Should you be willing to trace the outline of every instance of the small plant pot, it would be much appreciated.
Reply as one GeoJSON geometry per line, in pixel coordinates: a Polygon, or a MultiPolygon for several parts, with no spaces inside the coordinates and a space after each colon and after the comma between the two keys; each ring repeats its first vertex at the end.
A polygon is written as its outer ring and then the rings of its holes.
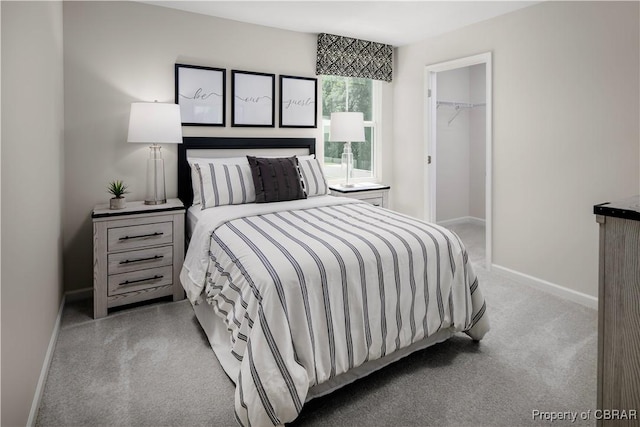
{"type": "Polygon", "coordinates": [[[114,210],[126,208],[126,201],[125,197],[115,197],[110,199],[110,209],[114,210]]]}

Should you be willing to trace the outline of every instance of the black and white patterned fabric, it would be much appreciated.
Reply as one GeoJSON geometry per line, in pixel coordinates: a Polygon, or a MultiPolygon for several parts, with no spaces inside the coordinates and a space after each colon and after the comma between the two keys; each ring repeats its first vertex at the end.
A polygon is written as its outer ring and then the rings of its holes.
{"type": "Polygon", "coordinates": [[[320,197],[284,203],[297,208],[277,209],[283,203],[274,203],[274,210],[246,215],[238,211],[223,218],[216,214],[216,223],[203,231],[201,243],[190,245],[181,277],[200,278],[185,289],[192,303],[203,297],[223,320],[228,330],[232,356],[239,361],[235,400],[236,419],[243,426],[283,425],[295,419],[300,412],[310,387],[330,380],[368,361],[376,360],[440,332],[464,332],[479,341],[489,329],[484,300],[465,248],[457,236],[447,229],[352,199],[327,197],[324,203],[320,197]],[[206,264],[206,274],[197,270],[206,264]]]}
{"type": "Polygon", "coordinates": [[[234,165],[249,165],[245,155],[244,157],[216,158],[206,158],[188,157],[187,160],[190,165],[193,195],[192,205],[196,205],[201,204],[201,184],[200,175],[195,166],[195,163],[204,164],[208,163],[234,165]]]}
{"type": "Polygon", "coordinates": [[[194,163],[193,166],[197,172],[199,183],[201,206],[203,210],[209,208],[226,205],[242,204],[255,202],[256,198],[255,188],[253,182],[251,170],[248,164],[226,164],[204,163],[194,163]]]}
{"type": "Polygon", "coordinates": [[[373,79],[391,82],[393,70],[393,46],[379,43],[324,33],[318,34],[316,75],[332,75],[373,79]]]}
{"type": "Polygon", "coordinates": [[[329,187],[321,166],[319,160],[314,158],[308,159],[303,159],[298,156],[298,164],[303,186],[307,197],[311,197],[329,194],[329,187]]]}

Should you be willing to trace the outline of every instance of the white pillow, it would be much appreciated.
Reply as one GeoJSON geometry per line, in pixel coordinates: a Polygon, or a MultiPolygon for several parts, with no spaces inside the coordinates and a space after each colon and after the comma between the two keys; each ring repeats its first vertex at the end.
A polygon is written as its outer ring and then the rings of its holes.
{"type": "Polygon", "coordinates": [[[199,158],[195,157],[187,159],[191,169],[191,175],[193,194],[193,198],[192,205],[196,205],[201,203],[200,184],[200,179],[198,174],[193,165],[195,163],[201,163],[224,164],[232,165],[241,164],[248,164],[248,161],[246,157],[215,158],[199,158]]]}
{"type": "Polygon", "coordinates": [[[201,204],[201,208],[205,209],[217,206],[250,203],[255,202],[255,190],[251,170],[248,164],[236,164],[214,163],[206,162],[208,163],[194,163],[193,166],[196,170],[198,174],[198,184],[200,188],[201,204]]]}
{"type": "MultiPolygon", "coordinates": [[[[191,168],[191,175],[193,194],[192,206],[193,205],[201,204],[201,188],[200,177],[197,171],[193,165],[196,163],[204,164],[208,163],[218,165],[224,164],[231,165],[248,165],[248,161],[246,156],[241,157],[215,158],[206,158],[192,157],[187,159],[188,162],[191,168]]],[[[297,157],[299,161],[306,160],[311,160],[316,158],[315,154],[309,155],[298,155],[297,157]]],[[[279,157],[277,156],[265,156],[268,157],[279,157]]],[[[253,184],[251,180],[251,188],[253,184]]],[[[255,192],[255,188],[253,188],[254,194],[255,192]]],[[[305,183],[303,180],[303,186],[305,183]]]]}
{"type": "Polygon", "coordinates": [[[324,195],[328,194],[329,190],[327,182],[321,166],[319,160],[314,158],[305,158],[306,156],[298,156],[298,160],[302,181],[303,187],[308,197],[324,195]]]}

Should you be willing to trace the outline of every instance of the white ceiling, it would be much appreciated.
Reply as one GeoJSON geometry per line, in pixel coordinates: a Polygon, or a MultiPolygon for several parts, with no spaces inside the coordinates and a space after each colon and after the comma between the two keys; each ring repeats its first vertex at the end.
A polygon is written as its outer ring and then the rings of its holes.
{"type": "Polygon", "coordinates": [[[313,33],[329,33],[399,46],[421,40],[535,4],[540,1],[142,1],[145,3],[234,20],[294,31],[313,33]]]}

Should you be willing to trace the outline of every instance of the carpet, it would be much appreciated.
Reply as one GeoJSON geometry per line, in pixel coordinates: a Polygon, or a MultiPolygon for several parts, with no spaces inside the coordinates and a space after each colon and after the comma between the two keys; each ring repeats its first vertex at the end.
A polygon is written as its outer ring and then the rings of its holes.
{"type": "MultiPolygon", "coordinates": [[[[483,228],[473,224],[451,226],[466,244],[486,300],[492,329],[479,344],[460,334],[445,342],[416,353],[331,394],[308,402],[293,426],[497,426],[548,425],[548,421],[533,418],[533,411],[578,412],[596,408],[597,317],[596,311],[532,288],[514,283],[485,269],[483,228]]],[[[234,386],[220,366],[187,301],[160,302],[122,309],[102,319],[93,320],[91,300],[68,303],[64,309],[60,332],[36,422],[37,426],[234,426],[234,386]]],[[[552,425],[595,425],[595,420],[581,421],[556,421],[552,425]]]]}

